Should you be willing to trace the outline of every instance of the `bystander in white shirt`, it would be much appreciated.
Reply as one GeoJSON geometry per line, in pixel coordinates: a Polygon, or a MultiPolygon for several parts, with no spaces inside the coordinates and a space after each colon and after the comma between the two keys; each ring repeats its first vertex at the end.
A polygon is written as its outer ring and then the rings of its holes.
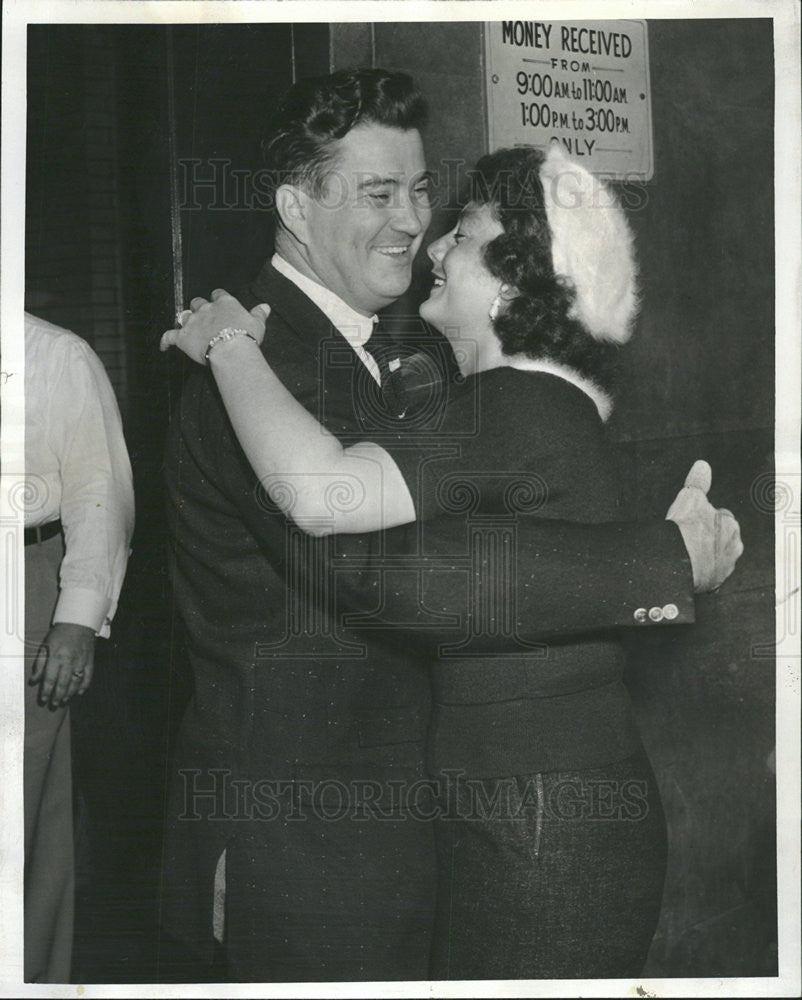
{"type": "Polygon", "coordinates": [[[59,573],[60,590],[52,620],[89,626],[100,636],[108,636],[125,573],[134,521],[132,474],[116,400],[102,363],[83,340],[72,333],[25,313],[25,527],[40,527],[61,518],[66,549],[59,573]]]}

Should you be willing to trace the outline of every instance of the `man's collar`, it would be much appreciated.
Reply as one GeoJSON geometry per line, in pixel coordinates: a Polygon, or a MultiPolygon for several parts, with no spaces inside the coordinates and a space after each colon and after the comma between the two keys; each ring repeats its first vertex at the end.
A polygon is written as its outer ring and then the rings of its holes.
{"type": "Polygon", "coordinates": [[[271,263],[275,270],[294,283],[326,316],[353,348],[363,347],[372,334],[374,325],[378,320],[378,316],[366,317],[356,311],[329,289],[303,274],[277,253],[274,253],[271,263]]]}

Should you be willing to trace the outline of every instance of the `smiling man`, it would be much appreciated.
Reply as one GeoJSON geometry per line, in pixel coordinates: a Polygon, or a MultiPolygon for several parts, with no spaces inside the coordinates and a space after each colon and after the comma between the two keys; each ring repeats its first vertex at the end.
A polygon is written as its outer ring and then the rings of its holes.
{"type": "MultiPolygon", "coordinates": [[[[287,263],[368,317],[397,299],[410,285],[412,265],[431,217],[428,199],[428,181],[420,132],[416,128],[402,129],[367,120],[334,142],[321,166],[324,175],[308,189],[293,182],[292,173],[276,190],[276,209],[280,221],[273,264],[288,275],[287,263]]],[[[267,148],[274,157],[280,140],[267,148]]],[[[275,176],[281,177],[280,167],[274,166],[275,176]]]]}
{"type": "MultiPolygon", "coordinates": [[[[165,854],[162,924],[188,953],[165,941],[163,978],[203,978],[190,956],[210,962],[216,938],[225,944],[227,975],[234,980],[268,981],[426,979],[433,917],[435,878],[432,824],[411,819],[388,795],[393,780],[408,788],[425,776],[423,745],[430,699],[426,667],[386,636],[352,637],[335,629],[327,579],[306,564],[315,558],[303,535],[266,499],[240,450],[207,369],[197,369],[189,379],[168,443],[167,470],[175,594],[188,634],[195,689],[179,734],[165,854]]],[[[425,104],[407,75],[365,69],[299,82],[280,105],[262,149],[274,184],[275,252],[242,299],[271,304],[264,351],[287,386],[317,419],[342,439],[361,437],[377,403],[394,419],[381,395],[387,360],[365,350],[378,310],[396,300],[410,285],[411,267],[431,217],[420,129],[425,120],[425,104]]]]}

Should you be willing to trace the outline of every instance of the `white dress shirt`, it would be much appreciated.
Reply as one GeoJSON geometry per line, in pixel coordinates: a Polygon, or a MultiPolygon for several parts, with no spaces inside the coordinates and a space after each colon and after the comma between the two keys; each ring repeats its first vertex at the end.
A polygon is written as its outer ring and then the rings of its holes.
{"type": "Polygon", "coordinates": [[[343,336],[378,384],[382,384],[377,361],[363,348],[372,334],[374,325],[379,320],[377,315],[367,317],[357,312],[329,289],[303,274],[276,252],[271,259],[272,266],[297,286],[320,309],[343,336]]]}
{"type": "Polygon", "coordinates": [[[39,527],[61,518],[66,549],[59,572],[60,592],[52,622],[66,622],[88,626],[101,636],[108,636],[127,565],[134,518],[132,474],[116,400],[102,363],[84,341],[72,333],[25,313],[25,527],[39,527]]]}

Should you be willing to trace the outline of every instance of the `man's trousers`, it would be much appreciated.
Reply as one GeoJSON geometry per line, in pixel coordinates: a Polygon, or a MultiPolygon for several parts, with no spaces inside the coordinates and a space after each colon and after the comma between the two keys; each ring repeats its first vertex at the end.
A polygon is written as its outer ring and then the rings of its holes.
{"type": "Polygon", "coordinates": [[[28,683],[36,652],[49,629],[58,594],[58,572],[64,552],[62,537],[58,536],[25,547],[25,687],[24,794],[25,847],[24,980],[33,983],[69,982],[72,950],[74,902],[74,863],[69,707],[53,709],[38,703],[39,687],[28,683]]]}

